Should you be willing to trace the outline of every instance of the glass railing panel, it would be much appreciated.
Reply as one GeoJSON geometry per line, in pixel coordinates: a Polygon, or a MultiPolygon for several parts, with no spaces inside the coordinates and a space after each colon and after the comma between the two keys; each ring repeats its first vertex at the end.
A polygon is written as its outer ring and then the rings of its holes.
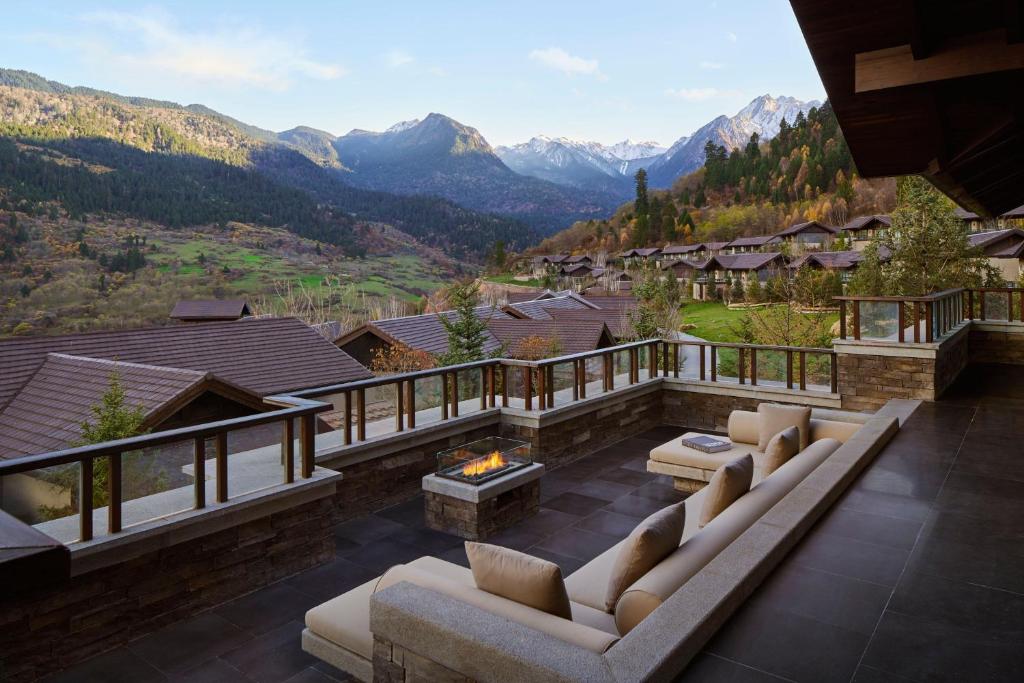
{"type": "Polygon", "coordinates": [[[806,372],[806,389],[812,391],[823,391],[827,392],[831,390],[831,354],[823,353],[806,353],[806,360],[807,365],[806,372]]]}
{"type": "MultiPolygon", "coordinates": [[[[786,387],[787,375],[787,353],[781,350],[759,349],[757,353],[757,361],[756,376],[758,385],[786,387]]],[[[748,356],[753,352],[748,351],[748,356]]]]}
{"type": "Polygon", "coordinates": [[[3,494],[0,498],[0,507],[7,513],[27,524],[34,525],[41,531],[64,543],[73,542],[79,538],[79,518],[78,511],[80,466],[77,462],[18,474],[8,475],[0,478],[3,494]]]}
{"type": "Polygon", "coordinates": [[[459,415],[462,416],[481,411],[481,395],[484,390],[484,384],[481,367],[457,371],[458,387],[459,415]]]}
{"type": "MultiPolygon", "coordinates": [[[[738,382],[739,372],[739,350],[735,348],[727,348],[719,347],[716,352],[717,358],[717,381],[738,382]]],[[[710,372],[707,378],[710,379],[710,372]]]]}
{"type": "MultiPolygon", "coordinates": [[[[283,420],[271,423],[231,430],[227,435],[227,455],[228,493],[229,499],[284,483],[283,434],[283,420]]],[[[215,438],[207,439],[206,450],[206,475],[208,483],[216,483],[215,438]]],[[[294,463],[293,470],[297,478],[301,459],[299,443],[299,419],[294,422],[293,442],[294,463]]],[[[209,497],[208,502],[216,500],[215,496],[209,497]]],[[[191,462],[191,448],[187,456],[191,462]]]]}
{"type": "Polygon", "coordinates": [[[860,333],[862,339],[893,340],[898,339],[899,323],[898,319],[899,311],[897,302],[884,302],[862,301],[859,303],[860,309],[860,333]]]}
{"type": "Polygon", "coordinates": [[[981,294],[984,298],[985,312],[985,319],[993,321],[1007,321],[1009,310],[1008,297],[1005,292],[985,292],[981,294]]]}
{"type": "Polygon", "coordinates": [[[550,375],[553,381],[553,393],[550,397],[554,400],[549,407],[554,407],[567,405],[573,402],[575,379],[574,363],[571,362],[567,363],[559,363],[551,366],[550,375]]]}
{"type": "Polygon", "coordinates": [[[417,427],[424,426],[442,421],[443,414],[442,407],[444,400],[444,381],[441,375],[417,378],[414,382],[414,405],[415,423],[417,427]]]}

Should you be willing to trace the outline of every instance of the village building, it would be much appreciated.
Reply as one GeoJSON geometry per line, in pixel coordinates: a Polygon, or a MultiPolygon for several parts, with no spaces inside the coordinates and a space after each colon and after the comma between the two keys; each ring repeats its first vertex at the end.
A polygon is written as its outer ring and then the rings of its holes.
{"type": "Polygon", "coordinates": [[[750,253],[764,251],[778,245],[783,241],[781,237],[777,235],[763,235],[759,236],[741,237],[735,239],[727,244],[723,252],[729,254],[750,253]]]}
{"type": "Polygon", "coordinates": [[[182,300],[177,303],[170,314],[170,318],[183,322],[207,322],[236,320],[253,315],[252,310],[244,299],[222,300],[214,300],[182,300]]]}
{"type": "Polygon", "coordinates": [[[874,239],[884,237],[891,227],[891,218],[887,215],[867,215],[852,219],[841,228],[840,234],[847,239],[852,250],[862,251],[874,239]]]}
{"type": "Polygon", "coordinates": [[[789,244],[794,253],[811,250],[823,251],[829,246],[840,229],[815,221],[808,221],[792,225],[775,235],[783,242],[789,244]]]}
{"type": "Polygon", "coordinates": [[[719,295],[723,294],[731,284],[739,280],[744,288],[754,278],[763,283],[783,271],[786,265],[785,257],[780,252],[767,252],[765,253],[737,254],[722,254],[712,257],[699,266],[700,275],[693,282],[693,298],[700,300],[712,299],[712,292],[717,291],[719,295]]]}
{"type": "Polygon", "coordinates": [[[1017,228],[1024,229],[1024,204],[997,216],[993,219],[987,219],[973,212],[957,207],[956,214],[965,224],[970,232],[990,232],[996,229],[1017,228]]]}
{"type": "Polygon", "coordinates": [[[989,264],[998,269],[1006,283],[1014,284],[1019,283],[1024,275],[1024,230],[1017,228],[1009,228],[1001,230],[973,233],[968,236],[968,240],[971,246],[981,249],[989,264]]]}

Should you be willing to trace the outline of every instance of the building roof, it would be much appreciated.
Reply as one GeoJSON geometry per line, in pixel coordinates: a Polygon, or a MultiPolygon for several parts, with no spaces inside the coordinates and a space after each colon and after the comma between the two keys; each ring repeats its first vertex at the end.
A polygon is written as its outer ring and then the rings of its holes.
{"type": "Polygon", "coordinates": [[[714,251],[723,249],[728,246],[729,242],[721,241],[715,241],[713,242],[707,242],[702,244],[709,250],[714,251]]]}
{"type": "Polygon", "coordinates": [[[22,337],[0,341],[0,408],[6,405],[36,372],[50,353],[56,353],[169,367],[209,373],[259,396],[263,396],[368,378],[371,374],[351,357],[327,341],[303,322],[294,318],[249,318],[236,321],[202,323],[46,337],[22,337]]]}
{"type": "MultiPolygon", "coordinates": [[[[998,218],[1007,219],[1019,219],[1024,218],[1024,205],[1022,205],[999,215],[998,218]]],[[[967,221],[974,220],[979,220],[980,216],[976,213],[968,211],[958,206],[955,210],[956,215],[960,218],[967,221]]]]}
{"type": "Polygon", "coordinates": [[[185,300],[177,302],[169,317],[185,321],[197,321],[236,320],[243,317],[253,315],[245,299],[234,299],[232,300],[185,300]]]}
{"type": "Polygon", "coordinates": [[[891,218],[887,215],[866,215],[853,218],[843,226],[840,230],[852,232],[871,228],[875,224],[880,224],[887,227],[891,226],[891,218]]]}
{"type": "MultiPolygon", "coordinates": [[[[391,344],[400,344],[435,355],[442,355],[448,352],[449,348],[447,331],[440,319],[441,316],[451,319],[455,317],[455,311],[440,312],[371,321],[336,340],[337,346],[343,346],[356,338],[365,334],[371,334],[391,344]]],[[[474,312],[479,319],[486,321],[494,319],[508,319],[513,317],[501,310],[489,305],[475,307],[474,312]]],[[[488,336],[484,345],[484,351],[489,353],[500,348],[500,343],[492,336],[488,336]]]]}
{"type": "Polygon", "coordinates": [[[237,386],[218,379],[211,373],[185,369],[124,362],[55,353],[48,353],[33,375],[0,413],[0,458],[12,458],[58,450],[71,446],[80,438],[82,422],[93,418],[92,409],[109,389],[111,374],[116,373],[125,392],[127,406],[143,408],[146,418],[142,425],[145,430],[155,427],[194,398],[207,391],[212,391],[257,408],[261,407],[259,397],[237,386]]]}
{"type": "Polygon", "coordinates": [[[605,308],[601,310],[588,310],[554,309],[549,312],[555,321],[570,323],[582,323],[594,321],[599,321],[604,323],[615,339],[632,339],[635,335],[631,314],[636,309],[634,300],[634,307],[605,308]]]}
{"type": "Polygon", "coordinates": [[[580,274],[591,274],[596,270],[584,263],[578,263],[567,266],[563,266],[562,271],[565,274],[570,276],[580,274]]]}
{"type": "Polygon", "coordinates": [[[488,329],[508,350],[513,357],[522,356],[521,344],[529,338],[541,338],[557,341],[558,355],[566,355],[590,351],[607,346],[614,345],[614,338],[602,320],[523,320],[511,319],[503,320],[495,319],[488,322],[488,329]]]}
{"type": "Polygon", "coordinates": [[[777,233],[777,236],[782,237],[793,235],[809,230],[824,232],[831,234],[836,234],[839,229],[834,227],[823,224],[817,221],[808,221],[795,224],[777,233]]]}
{"type": "Polygon", "coordinates": [[[855,267],[863,257],[862,252],[850,250],[851,251],[817,252],[804,255],[796,259],[789,264],[789,268],[796,269],[806,266],[818,266],[822,268],[844,270],[855,267]]]}
{"type": "Polygon", "coordinates": [[[696,267],[702,270],[714,269],[714,264],[726,270],[738,270],[742,271],[759,270],[768,266],[775,262],[784,261],[782,254],[778,252],[754,253],[732,254],[721,254],[713,256],[696,267]]]}
{"type": "Polygon", "coordinates": [[[737,238],[727,244],[728,247],[763,246],[770,243],[781,241],[780,237],[776,235],[763,235],[759,236],[753,236],[737,238]]]}
{"type": "Polygon", "coordinates": [[[619,255],[624,258],[635,257],[647,257],[661,253],[661,249],[656,247],[652,248],[636,248],[630,249],[619,255]]]}
{"type": "Polygon", "coordinates": [[[698,244],[668,246],[662,249],[662,253],[668,255],[692,253],[696,251],[702,250],[707,248],[705,244],[701,243],[696,243],[698,244]]]}
{"type": "Polygon", "coordinates": [[[542,320],[551,319],[547,309],[556,308],[581,309],[596,309],[598,305],[588,301],[583,297],[574,293],[566,293],[558,296],[539,298],[531,301],[509,304],[503,310],[507,312],[514,317],[542,320]]]}
{"type": "Polygon", "coordinates": [[[638,304],[637,299],[631,294],[610,295],[590,294],[584,294],[582,298],[601,309],[622,309],[631,310],[636,308],[638,304]]]}
{"type": "Polygon", "coordinates": [[[971,246],[983,249],[986,256],[1000,258],[1020,258],[1024,252],[1024,230],[1013,228],[968,234],[968,241],[971,246]]]}
{"type": "Polygon", "coordinates": [[[577,264],[581,264],[585,262],[591,262],[592,260],[589,256],[585,255],[575,255],[566,257],[563,262],[568,263],[577,264]]]}

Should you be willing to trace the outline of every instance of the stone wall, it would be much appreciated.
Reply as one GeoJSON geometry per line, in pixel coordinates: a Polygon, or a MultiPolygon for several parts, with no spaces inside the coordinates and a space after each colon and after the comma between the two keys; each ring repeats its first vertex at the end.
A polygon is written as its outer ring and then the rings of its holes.
{"type": "Polygon", "coordinates": [[[254,590],[332,559],[335,545],[331,530],[332,499],[324,497],[257,519],[158,550],[36,590],[18,591],[4,586],[0,606],[0,681],[31,681],[254,590]]]}
{"type": "Polygon", "coordinates": [[[638,388],[634,394],[618,393],[610,395],[607,400],[596,400],[573,407],[562,414],[542,414],[538,417],[512,419],[502,416],[502,436],[531,442],[531,458],[550,468],[554,468],[661,424],[662,385],[638,388]]]}
{"type": "Polygon", "coordinates": [[[876,410],[892,399],[936,400],[951,385],[968,362],[968,333],[962,330],[940,344],[893,343],[863,346],[837,344],[838,384],[842,399],[842,408],[850,410],[876,410]]]}
{"type": "Polygon", "coordinates": [[[1001,329],[995,325],[984,325],[973,323],[969,335],[969,363],[989,363],[1024,364],[1024,328],[1017,326],[1006,326],[1001,329]]]}
{"type": "Polygon", "coordinates": [[[490,498],[476,502],[463,500],[431,491],[424,491],[426,523],[428,527],[474,541],[481,541],[537,513],[539,509],[540,489],[539,478],[490,498]]]}
{"type": "Polygon", "coordinates": [[[373,661],[374,683],[412,683],[432,681],[442,681],[448,683],[472,683],[472,679],[384,639],[374,638],[373,661]]]}
{"type": "Polygon", "coordinates": [[[436,471],[438,452],[472,441],[497,435],[498,429],[496,424],[472,428],[455,434],[411,434],[393,448],[357,462],[346,462],[347,456],[342,452],[336,457],[325,457],[318,460],[318,465],[343,473],[335,494],[334,521],[342,521],[410,499],[421,492],[423,477],[436,471]]]}
{"type": "Polygon", "coordinates": [[[763,401],[753,397],[680,391],[664,391],[663,406],[664,423],[688,428],[698,431],[706,431],[723,433],[727,432],[728,418],[733,410],[757,411],[757,405],[763,401]]]}

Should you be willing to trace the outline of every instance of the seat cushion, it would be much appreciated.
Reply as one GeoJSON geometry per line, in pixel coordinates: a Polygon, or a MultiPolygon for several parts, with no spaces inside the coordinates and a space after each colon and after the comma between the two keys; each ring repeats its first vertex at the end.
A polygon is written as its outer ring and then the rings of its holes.
{"type": "Polygon", "coordinates": [[[708,492],[701,510],[699,526],[703,527],[734,502],[750,490],[754,473],[754,464],[752,456],[748,453],[722,466],[716,471],[707,487],[708,492]]]}
{"type": "Polygon", "coordinates": [[[609,577],[604,605],[605,610],[611,612],[622,593],[638,579],[678,547],[683,533],[685,518],[685,503],[678,503],[658,511],[641,522],[628,536],[620,549],[609,577]]]}
{"type": "Polygon", "coordinates": [[[782,466],[799,452],[799,433],[797,427],[788,427],[777,434],[769,441],[762,464],[762,473],[765,478],[782,466]]]}
{"type": "Polygon", "coordinates": [[[766,403],[762,403],[758,405],[759,429],[758,450],[764,452],[771,438],[781,431],[792,426],[796,426],[800,432],[799,447],[801,451],[807,447],[810,439],[810,423],[811,407],[795,406],[766,403]]]}
{"type": "Polygon", "coordinates": [[[561,571],[557,564],[512,549],[484,543],[466,542],[465,547],[476,586],[482,590],[566,619],[572,619],[572,614],[561,571]]]}
{"type": "Polygon", "coordinates": [[[753,454],[756,463],[761,454],[756,449],[756,445],[747,443],[733,441],[733,446],[728,450],[715,453],[707,453],[682,445],[681,438],[702,435],[696,432],[687,432],[683,437],[674,439],[651,450],[649,455],[650,459],[670,464],[704,469],[713,471],[747,453],[753,454]]]}

